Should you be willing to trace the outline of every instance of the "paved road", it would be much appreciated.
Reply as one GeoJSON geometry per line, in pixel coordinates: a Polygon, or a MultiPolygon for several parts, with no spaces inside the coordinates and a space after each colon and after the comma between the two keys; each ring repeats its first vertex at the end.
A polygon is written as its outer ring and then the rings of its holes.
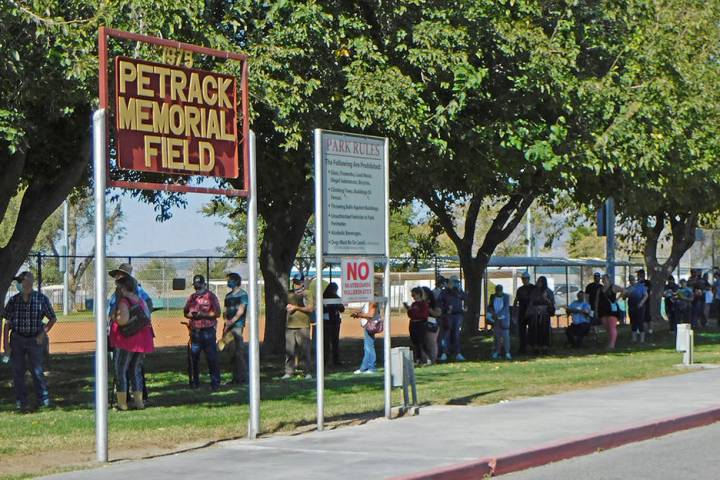
{"type": "Polygon", "coordinates": [[[660,438],[632,444],[591,455],[551,464],[533,469],[497,477],[503,480],[634,480],[717,480],[720,476],[720,467],[718,463],[718,451],[720,447],[720,423],[705,427],[680,432],[660,438]]]}
{"type": "Polygon", "coordinates": [[[537,448],[542,445],[619,429],[720,406],[720,368],[681,375],[544,397],[526,399],[479,407],[426,407],[419,416],[391,421],[378,420],[359,426],[293,436],[273,436],[253,442],[246,440],[225,442],[213,447],[192,452],[139,461],[121,462],[99,469],[64,474],[52,477],[58,479],[126,480],[130,478],[144,478],[178,480],[202,477],[215,480],[226,478],[261,478],[265,480],[286,479],[290,477],[323,480],[379,479],[425,471],[430,469],[537,448]]]}

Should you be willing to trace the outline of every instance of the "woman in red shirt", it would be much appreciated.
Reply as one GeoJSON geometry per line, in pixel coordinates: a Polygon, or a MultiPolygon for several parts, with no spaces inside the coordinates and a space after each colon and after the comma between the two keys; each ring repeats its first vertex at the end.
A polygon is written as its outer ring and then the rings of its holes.
{"type": "Polygon", "coordinates": [[[416,287],[411,290],[411,295],[413,299],[412,305],[405,304],[410,321],[409,324],[409,331],[413,346],[414,355],[416,363],[426,363],[428,360],[425,344],[425,340],[427,329],[427,322],[429,315],[429,304],[423,298],[423,292],[420,287],[416,287]]]}

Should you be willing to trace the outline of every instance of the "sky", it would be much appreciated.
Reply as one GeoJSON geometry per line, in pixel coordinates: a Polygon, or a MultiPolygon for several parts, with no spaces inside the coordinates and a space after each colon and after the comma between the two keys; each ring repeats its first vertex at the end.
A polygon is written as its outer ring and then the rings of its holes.
{"type": "MultiPolygon", "coordinates": [[[[119,255],[137,255],[150,252],[178,253],[196,249],[209,250],[224,246],[227,235],[226,228],[218,224],[218,218],[208,218],[198,212],[202,206],[211,199],[212,195],[196,194],[187,194],[188,206],[184,209],[173,209],[173,218],[164,222],[156,222],[153,207],[126,196],[121,199],[124,218],[125,235],[121,239],[108,246],[108,253],[119,255]]],[[[80,250],[89,251],[92,245],[93,237],[83,239],[80,250]]]]}

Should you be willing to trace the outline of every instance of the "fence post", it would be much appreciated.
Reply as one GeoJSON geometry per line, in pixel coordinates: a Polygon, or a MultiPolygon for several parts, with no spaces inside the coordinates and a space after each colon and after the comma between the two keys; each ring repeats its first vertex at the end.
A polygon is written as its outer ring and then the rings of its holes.
{"type": "Polygon", "coordinates": [[[37,256],[37,277],[38,291],[41,292],[42,290],[42,253],[38,251],[37,256]]]}
{"type": "Polygon", "coordinates": [[[206,257],[206,278],[209,286],[210,278],[210,257],[206,257]]]}

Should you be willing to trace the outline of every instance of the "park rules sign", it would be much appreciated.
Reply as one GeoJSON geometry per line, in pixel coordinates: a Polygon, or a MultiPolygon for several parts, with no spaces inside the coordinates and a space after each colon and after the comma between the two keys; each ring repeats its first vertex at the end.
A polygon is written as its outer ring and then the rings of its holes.
{"type": "Polygon", "coordinates": [[[237,86],[235,77],[227,75],[179,66],[149,62],[125,57],[115,57],[116,123],[119,167],[125,169],[161,173],[195,175],[229,178],[238,178],[237,86]]]}
{"type": "Polygon", "coordinates": [[[364,255],[385,256],[385,218],[387,202],[385,187],[386,171],[385,140],[381,138],[346,134],[336,132],[322,131],[321,138],[322,173],[324,204],[323,219],[325,230],[323,238],[323,254],[329,256],[360,256],[364,255]]]}
{"type": "Polygon", "coordinates": [[[342,274],[341,280],[342,286],[342,295],[343,303],[362,303],[374,301],[374,265],[371,260],[363,258],[343,258],[341,262],[342,274]]]}

